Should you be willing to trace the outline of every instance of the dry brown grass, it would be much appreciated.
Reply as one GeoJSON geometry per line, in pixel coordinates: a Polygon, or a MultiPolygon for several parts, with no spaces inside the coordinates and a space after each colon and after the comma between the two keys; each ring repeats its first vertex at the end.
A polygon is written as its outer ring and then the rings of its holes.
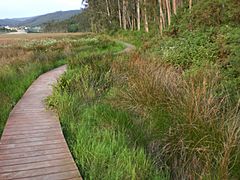
{"type": "Polygon", "coordinates": [[[5,65],[6,65],[22,63],[25,63],[36,58],[36,55],[35,51],[43,50],[46,49],[46,51],[55,51],[62,50],[65,54],[70,53],[71,49],[69,43],[63,43],[65,42],[60,40],[67,38],[75,37],[85,35],[87,34],[79,33],[41,33],[39,34],[28,34],[10,35],[4,34],[6,35],[0,35],[0,63],[2,69],[5,65]],[[53,40],[57,40],[58,43],[53,46],[49,47],[39,44],[30,44],[33,42],[40,42],[45,40],[49,40],[49,41],[53,40]]]}
{"type": "Polygon", "coordinates": [[[172,179],[193,179],[197,178],[204,179],[227,179],[231,177],[232,173],[232,167],[239,167],[234,160],[239,159],[240,121],[239,107],[234,108],[229,106],[227,95],[220,97],[219,86],[220,75],[216,69],[208,69],[207,67],[203,70],[195,73],[195,75],[190,77],[185,77],[181,71],[167,64],[161,63],[158,61],[145,60],[138,56],[134,56],[130,62],[123,62],[114,66],[114,71],[117,75],[117,82],[120,82],[118,98],[114,102],[114,106],[119,106],[132,112],[142,115],[145,122],[143,123],[161,126],[161,124],[166,124],[163,119],[162,111],[156,113],[159,109],[163,109],[165,113],[169,114],[168,120],[169,128],[161,132],[153,126],[146,131],[146,136],[156,135],[149,144],[149,150],[155,159],[158,166],[161,167],[167,164],[170,168],[172,179]],[[154,114],[158,114],[158,116],[151,117],[154,114]]]}
{"type": "Polygon", "coordinates": [[[176,95],[181,93],[181,90],[184,83],[181,75],[181,71],[168,64],[161,63],[154,61],[149,62],[144,60],[140,57],[138,55],[134,55],[130,62],[116,63],[113,68],[114,74],[117,74],[116,78],[121,87],[124,87],[119,95],[120,102],[116,102],[131,111],[134,111],[141,114],[148,114],[152,109],[158,105],[165,106],[169,103],[169,98],[176,95]]]}
{"type": "Polygon", "coordinates": [[[13,35],[15,34],[7,35],[9,34],[0,35],[0,45],[4,45],[11,44],[11,45],[24,41],[39,40],[51,38],[58,38],[69,37],[74,36],[72,37],[86,35],[86,33],[34,33],[32,34],[19,34],[13,35]]]}
{"type": "Polygon", "coordinates": [[[0,48],[0,63],[1,67],[12,64],[17,63],[21,63],[28,62],[31,58],[33,54],[33,52],[29,51],[19,48],[20,49],[10,48],[3,48],[5,49],[0,48]]]}

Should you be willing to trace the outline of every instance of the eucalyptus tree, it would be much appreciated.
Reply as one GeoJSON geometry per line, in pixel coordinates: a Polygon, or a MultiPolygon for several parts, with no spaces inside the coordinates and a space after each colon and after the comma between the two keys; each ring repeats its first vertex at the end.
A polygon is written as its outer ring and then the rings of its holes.
{"type": "Polygon", "coordinates": [[[161,34],[166,27],[171,25],[171,20],[173,15],[177,16],[177,9],[185,4],[189,6],[189,9],[191,9],[194,2],[193,0],[88,0],[83,0],[84,7],[87,7],[89,21],[91,22],[92,30],[97,32],[112,29],[121,29],[128,30],[128,29],[140,31],[142,26],[145,32],[147,32],[158,25],[160,33],[161,34]]]}

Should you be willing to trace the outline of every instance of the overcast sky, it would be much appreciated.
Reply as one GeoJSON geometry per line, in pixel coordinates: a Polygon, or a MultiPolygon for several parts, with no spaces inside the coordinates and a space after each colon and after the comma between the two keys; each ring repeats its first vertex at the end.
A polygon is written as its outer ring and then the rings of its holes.
{"type": "Polygon", "coordinates": [[[80,9],[81,3],[82,0],[1,0],[0,3],[0,19],[7,18],[11,18],[28,17],[45,14],[50,12],[70,10],[80,9]]]}

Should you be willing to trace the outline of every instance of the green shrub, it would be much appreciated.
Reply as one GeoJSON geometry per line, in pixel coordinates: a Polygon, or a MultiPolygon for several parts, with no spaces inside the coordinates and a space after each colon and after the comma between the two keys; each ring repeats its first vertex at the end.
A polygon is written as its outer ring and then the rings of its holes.
{"type": "Polygon", "coordinates": [[[187,30],[192,30],[197,29],[201,27],[203,27],[207,29],[209,27],[218,27],[224,24],[229,24],[234,25],[239,24],[239,8],[238,8],[240,4],[238,0],[199,0],[198,2],[194,2],[192,9],[192,10],[187,12],[183,9],[179,12],[178,16],[174,17],[174,22],[175,22],[174,26],[180,27],[180,30],[189,29],[187,30]]]}
{"type": "Polygon", "coordinates": [[[147,156],[141,148],[129,148],[129,144],[125,129],[118,125],[124,123],[126,127],[129,124],[127,115],[106,105],[97,104],[88,106],[79,102],[78,98],[73,95],[64,94],[63,96],[59,96],[58,101],[58,111],[60,114],[62,127],[69,146],[83,177],[87,179],[163,179],[167,179],[167,176],[156,171],[147,156]]]}
{"type": "Polygon", "coordinates": [[[68,26],[68,32],[78,32],[78,25],[76,24],[72,24],[68,26]]]}

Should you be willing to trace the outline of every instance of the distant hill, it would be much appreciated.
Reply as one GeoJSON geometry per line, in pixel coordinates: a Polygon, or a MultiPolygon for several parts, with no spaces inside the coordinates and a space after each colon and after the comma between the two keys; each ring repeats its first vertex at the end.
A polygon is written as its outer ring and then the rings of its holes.
{"type": "Polygon", "coordinates": [[[91,25],[90,23],[88,14],[89,12],[85,10],[85,12],[83,9],[81,13],[71,17],[71,18],[60,21],[50,22],[43,24],[43,28],[44,32],[87,32],[91,31],[91,25]]]}
{"type": "Polygon", "coordinates": [[[8,26],[6,25],[10,26],[14,26],[19,23],[17,20],[13,19],[0,19],[0,26],[8,26]]]}
{"type": "Polygon", "coordinates": [[[71,17],[81,13],[81,10],[72,10],[68,11],[60,11],[43,15],[32,17],[22,18],[4,19],[0,19],[0,26],[35,26],[42,25],[42,24],[55,21],[56,22],[65,20],[71,18],[71,17]]]}

